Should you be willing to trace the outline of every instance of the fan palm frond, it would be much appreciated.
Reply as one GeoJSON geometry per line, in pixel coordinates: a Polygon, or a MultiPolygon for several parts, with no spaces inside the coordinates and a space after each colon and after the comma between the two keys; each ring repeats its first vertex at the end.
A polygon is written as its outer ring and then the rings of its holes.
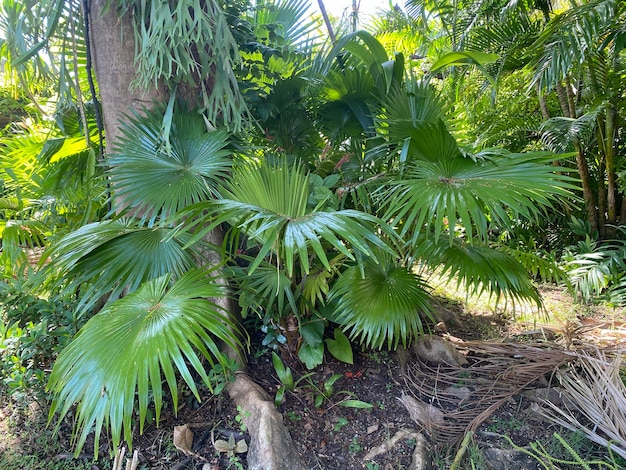
{"type": "Polygon", "coordinates": [[[546,164],[553,156],[543,153],[513,154],[499,153],[477,162],[467,158],[459,157],[435,161],[424,161],[408,164],[402,178],[391,182],[385,201],[387,211],[384,219],[390,218],[402,225],[401,236],[412,234],[413,239],[424,230],[433,229],[435,241],[447,230],[451,244],[455,237],[454,228],[458,221],[465,231],[469,242],[476,236],[485,242],[488,238],[488,215],[493,223],[508,226],[511,220],[519,216],[532,219],[538,217],[544,207],[550,207],[555,197],[573,197],[570,191],[575,188],[573,179],[555,172],[555,167],[546,164]]]}
{"type": "Polygon", "coordinates": [[[400,343],[405,345],[413,338],[424,333],[423,318],[432,320],[430,299],[426,284],[414,273],[405,267],[394,262],[391,256],[381,256],[378,263],[366,260],[363,269],[353,266],[343,273],[332,288],[329,299],[336,304],[333,319],[339,322],[345,329],[349,329],[352,338],[357,338],[368,347],[381,348],[386,344],[388,348],[395,348],[400,343]]]}
{"type": "Polygon", "coordinates": [[[458,241],[453,244],[423,240],[416,250],[417,256],[430,266],[442,269],[442,275],[452,282],[463,285],[469,295],[479,295],[486,293],[497,301],[530,302],[541,308],[543,304],[540,294],[529,278],[528,270],[514,257],[505,252],[496,250],[485,245],[476,244],[472,245],[458,241]]]}
{"type": "Polygon", "coordinates": [[[222,191],[223,199],[197,205],[181,213],[181,217],[198,216],[199,232],[194,235],[194,240],[199,239],[215,227],[223,223],[229,223],[247,236],[249,240],[259,244],[260,250],[250,268],[252,273],[268,255],[275,256],[277,264],[285,266],[288,276],[293,276],[297,260],[304,275],[310,271],[309,257],[314,254],[327,270],[331,268],[324,243],[351,260],[355,259],[355,251],[363,255],[374,255],[373,247],[390,250],[385,243],[377,234],[380,228],[390,236],[394,236],[382,221],[371,215],[354,210],[325,211],[322,203],[312,209],[307,205],[311,190],[309,177],[300,166],[292,167],[267,164],[262,166],[249,165],[238,169],[222,191]],[[208,215],[201,215],[206,210],[208,215]]]}
{"type": "Polygon", "coordinates": [[[123,291],[134,292],[143,282],[168,274],[176,278],[195,265],[194,250],[183,248],[190,237],[184,234],[173,235],[171,229],[163,228],[147,228],[128,220],[98,222],[86,225],[62,238],[47,251],[42,259],[50,258],[50,262],[42,271],[53,283],[63,278],[67,283],[66,288],[70,291],[80,291],[80,300],[77,306],[78,312],[85,313],[104,295],[109,295],[110,300],[115,300],[123,291]]]}
{"type": "Polygon", "coordinates": [[[546,146],[552,151],[558,153],[562,153],[574,150],[574,144],[577,143],[583,144],[591,142],[595,137],[594,133],[596,129],[598,117],[604,110],[603,106],[598,106],[578,118],[556,117],[549,119],[542,124],[540,129],[542,133],[541,139],[546,146]]]}
{"type": "Polygon", "coordinates": [[[254,20],[253,24],[258,28],[268,26],[277,29],[272,31],[272,35],[280,35],[282,40],[281,43],[289,45],[293,47],[309,43],[318,25],[318,21],[306,13],[310,5],[308,0],[274,0],[267,2],[259,2],[255,11],[254,20]]]}
{"type": "MultiPolygon", "coordinates": [[[[620,34],[619,18],[623,13],[623,2],[617,2],[613,0],[593,0],[571,8],[552,19],[546,26],[533,47],[537,50],[539,58],[536,64],[536,74],[532,87],[538,82],[542,89],[550,89],[560,80],[582,65],[590,58],[594,56],[615,37],[620,34]],[[602,41],[597,40],[602,37],[602,41]]],[[[599,88],[597,92],[603,91],[599,88]]]]}
{"type": "Polygon", "coordinates": [[[499,251],[506,253],[522,264],[528,273],[535,278],[539,279],[544,282],[553,283],[568,283],[569,281],[567,274],[556,262],[555,260],[534,252],[532,252],[527,249],[517,249],[502,245],[491,246],[499,251]]]}
{"type": "Polygon", "coordinates": [[[585,240],[580,241],[575,247],[571,247],[564,255],[564,269],[567,273],[575,294],[580,296],[584,302],[589,302],[603,294],[608,289],[612,288],[611,284],[620,282],[626,269],[626,247],[623,241],[596,241],[587,236],[585,240]]]}
{"type": "Polygon", "coordinates": [[[95,430],[95,451],[96,456],[103,426],[110,427],[114,448],[118,447],[122,438],[131,445],[135,418],[133,413],[138,399],[139,431],[143,432],[150,396],[154,403],[157,422],[160,416],[163,402],[163,378],[168,384],[175,411],[178,403],[177,372],[199,401],[199,395],[192,372],[196,373],[209,388],[212,384],[199,357],[205,358],[212,364],[221,358],[216,339],[233,347],[242,346],[236,334],[236,326],[218,306],[207,299],[225,296],[221,286],[201,271],[195,269],[173,283],[170,274],[148,281],[135,292],[111,304],[88,321],[68,347],[64,349],[55,363],[48,386],[55,396],[50,413],[50,419],[58,412],[60,423],[76,403],[77,428],[76,453],[80,452],[88,435],[95,430]]]}
{"type": "Polygon", "coordinates": [[[218,183],[227,175],[231,164],[227,149],[228,134],[224,131],[207,132],[206,125],[201,115],[191,112],[178,111],[173,113],[169,135],[165,136],[163,132],[163,111],[156,109],[146,112],[145,116],[134,116],[123,128],[123,134],[117,147],[109,158],[111,182],[115,196],[123,206],[147,220],[153,221],[159,215],[169,216],[184,207],[215,195],[218,183]]]}
{"type": "MultiPolygon", "coordinates": [[[[289,310],[297,314],[299,313],[299,306],[296,300],[297,296],[294,292],[292,280],[288,277],[284,271],[263,260],[253,272],[249,272],[245,267],[235,266],[227,266],[224,271],[235,284],[239,293],[238,299],[242,317],[246,318],[250,313],[255,313],[261,318],[268,316],[275,318],[280,318],[287,314],[289,310]]],[[[240,257],[247,263],[252,263],[254,258],[244,256],[240,257]]]]}
{"type": "Polygon", "coordinates": [[[435,123],[444,117],[446,110],[446,105],[435,89],[431,86],[427,80],[418,80],[416,77],[412,76],[406,79],[406,87],[392,87],[385,98],[384,96],[382,105],[384,112],[381,121],[386,122],[391,126],[403,122],[409,123],[415,125],[425,122],[435,123]]]}

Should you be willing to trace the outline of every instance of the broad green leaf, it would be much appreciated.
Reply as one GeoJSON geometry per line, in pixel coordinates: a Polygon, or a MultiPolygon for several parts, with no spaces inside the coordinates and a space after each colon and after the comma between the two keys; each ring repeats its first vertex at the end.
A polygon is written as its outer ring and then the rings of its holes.
{"type": "Polygon", "coordinates": [[[450,66],[467,65],[483,65],[496,62],[500,57],[496,54],[486,53],[475,51],[467,51],[465,52],[451,52],[439,58],[431,67],[430,72],[435,72],[442,68],[450,66]]]}
{"type": "Polygon", "coordinates": [[[335,318],[342,325],[344,330],[349,329],[351,338],[357,339],[369,347],[380,348],[386,344],[389,349],[401,344],[405,345],[413,338],[425,332],[422,318],[431,318],[430,298],[426,290],[426,286],[418,276],[405,267],[397,264],[389,257],[381,257],[378,264],[370,260],[365,262],[363,271],[357,266],[349,268],[339,279],[331,290],[330,299],[336,306],[335,318]]]}
{"type": "Polygon", "coordinates": [[[312,369],[319,365],[323,363],[324,349],[324,345],[321,341],[317,346],[313,346],[305,342],[301,346],[298,352],[298,357],[305,365],[308,369],[312,369]]]}
{"type": "Polygon", "coordinates": [[[293,390],[294,384],[293,376],[290,368],[285,366],[283,362],[276,352],[272,352],[272,360],[273,366],[277,374],[280,381],[283,385],[285,389],[289,390],[293,390]]]}
{"type": "Polygon", "coordinates": [[[134,115],[122,128],[123,134],[108,160],[112,190],[122,209],[130,210],[144,220],[154,221],[159,215],[168,216],[187,206],[216,196],[218,186],[227,175],[231,166],[230,153],[226,149],[229,134],[224,131],[207,132],[203,117],[196,113],[179,111],[173,112],[168,105],[166,118],[159,108],[146,112],[145,116],[134,115]]]}
{"type": "Polygon", "coordinates": [[[340,406],[353,408],[364,409],[372,409],[375,407],[371,404],[366,402],[364,402],[360,400],[349,399],[347,400],[343,400],[337,403],[340,406]]]}
{"type": "Polygon", "coordinates": [[[303,338],[305,342],[315,347],[319,345],[322,341],[324,330],[324,323],[323,319],[315,317],[300,324],[299,331],[303,338]]]}
{"type": "Polygon", "coordinates": [[[343,362],[353,364],[353,351],[349,340],[339,327],[334,330],[334,339],[328,338],[325,340],[328,350],[334,357],[343,362]]]}

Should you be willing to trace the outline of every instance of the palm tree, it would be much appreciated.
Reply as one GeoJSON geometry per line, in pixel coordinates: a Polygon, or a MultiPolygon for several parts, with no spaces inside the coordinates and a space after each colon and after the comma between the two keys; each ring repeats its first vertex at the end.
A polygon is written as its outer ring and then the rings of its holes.
{"type": "MultiPolygon", "coordinates": [[[[151,391],[157,416],[163,399],[162,377],[176,402],[176,373],[195,391],[189,366],[211,387],[202,360],[232,368],[216,347],[218,340],[237,350],[246,348],[225,289],[227,274],[233,273],[243,293],[252,292],[258,299],[243,298],[245,308],[280,321],[285,314],[295,315],[305,342],[298,355],[312,366],[324,356],[323,328],[338,325],[355,340],[376,347],[394,347],[422,333],[429,314],[428,285],[414,270],[419,266],[441,267],[450,278],[461,278],[470,290],[487,290],[500,298],[541,302],[524,268],[512,254],[494,250],[489,244],[489,231],[523,217],[537,218],[556,196],[569,196],[569,181],[548,164],[552,157],[546,154],[512,155],[504,151],[465,154],[444,122],[441,101],[429,84],[406,76],[403,56],[391,59],[376,38],[362,31],[339,39],[326,54],[311,58],[302,76],[273,74],[262,96],[249,107],[232,81],[237,53],[217,2],[206,2],[207,9],[177,18],[172,9],[198,7],[198,2],[152,2],[134,15],[103,9],[105,2],[93,1],[92,30],[112,42],[94,44],[108,142],[113,211],[106,218],[84,226],[64,237],[49,250],[50,262],[43,271],[51,283],[63,279],[60,287],[81,296],[81,313],[91,317],[70,347],[60,354],[49,385],[55,396],[53,408],[62,419],[78,401],[78,451],[92,428],[110,427],[114,445],[130,440],[137,394],[140,429],[145,421],[151,391]],[[142,67],[154,59],[160,67],[141,76],[141,92],[162,102],[135,113],[114,108],[112,81],[125,74],[105,74],[104,54],[116,51],[114,64],[128,74],[135,60],[119,42],[119,23],[132,33],[131,17],[143,21],[147,13],[161,18],[137,39],[142,67]],[[274,125],[282,144],[263,149],[250,145],[275,136],[244,125],[244,116],[256,115],[274,125]],[[151,49],[172,28],[192,32],[171,51],[151,49]],[[280,122],[281,108],[295,104],[308,112],[302,126],[280,122]],[[213,98],[197,110],[185,103],[194,87],[202,93],[213,85],[213,98]],[[203,17],[204,33],[188,27],[187,21],[203,17]],[[224,44],[200,35],[207,33],[224,35],[224,44]],[[214,76],[216,47],[223,68],[214,76]],[[295,146],[309,138],[314,141],[302,152],[295,146]],[[293,92],[288,99],[279,99],[280,89],[293,92]],[[135,344],[141,344],[142,354],[129,354],[135,344]],[[92,308],[102,300],[106,305],[95,315],[92,308]],[[193,56],[175,55],[191,47],[193,56]]],[[[237,373],[228,389],[238,402],[256,413],[269,405],[244,386],[245,376],[237,373]]],[[[265,438],[284,453],[259,467],[299,468],[291,446],[265,438]]],[[[247,420],[253,436],[252,458],[263,442],[258,414],[247,420]]],[[[121,104],[147,100],[137,91],[120,96],[121,104]]],[[[282,436],[280,425],[269,431],[282,436]]],[[[272,68],[271,57],[263,67],[272,68]]]]}

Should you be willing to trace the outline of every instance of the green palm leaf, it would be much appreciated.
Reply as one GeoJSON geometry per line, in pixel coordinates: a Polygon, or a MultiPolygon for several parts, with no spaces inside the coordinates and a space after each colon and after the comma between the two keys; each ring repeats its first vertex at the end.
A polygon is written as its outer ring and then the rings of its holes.
{"type": "Polygon", "coordinates": [[[454,228],[457,222],[465,229],[469,243],[475,235],[487,241],[489,223],[507,226],[517,217],[535,218],[540,215],[543,207],[549,207],[555,197],[572,198],[573,179],[555,172],[555,167],[546,164],[552,157],[544,153],[512,154],[492,154],[488,159],[476,162],[471,159],[459,157],[435,161],[419,161],[408,165],[402,179],[393,181],[386,197],[387,212],[385,218],[391,218],[402,225],[401,232],[403,236],[410,235],[415,242],[422,230],[434,229],[435,241],[448,229],[451,244],[455,237],[454,228]]]}
{"type": "Polygon", "coordinates": [[[163,401],[163,377],[168,384],[175,410],[177,410],[178,395],[176,372],[180,375],[199,401],[199,394],[191,372],[196,372],[208,387],[211,383],[197,353],[213,364],[215,358],[221,357],[214,337],[233,347],[241,346],[235,326],[218,306],[207,299],[225,295],[222,288],[203,272],[195,269],[173,283],[168,275],[147,282],[139,290],[113,303],[89,320],[69,346],[62,351],[53,368],[48,387],[56,396],[49,415],[59,414],[59,424],[76,403],[77,453],[81,450],[88,435],[95,429],[95,452],[97,456],[99,440],[103,426],[110,427],[114,449],[119,446],[121,438],[131,445],[134,420],[133,413],[137,396],[139,403],[139,427],[141,433],[146,420],[149,396],[153,397],[156,419],[159,419],[163,401]]]}
{"type": "Polygon", "coordinates": [[[380,348],[386,343],[388,348],[395,348],[400,341],[404,346],[412,338],[424,332],[423,316],[432,320],[430,298],[426,290],[427,286],[417,275],[405,267],[394,263],[389,256],[382,256],[378,264],[370,261],[366,262],[363,270],[356,266],[350,268],[344,272],[331,290],[330,299],[336,302],[334,320],[351,330],[351,338],[357,337],[369,347],[380,348]]]}
{"type": "Polygon", "coordinates": [[[429,266],[442,269],[442,275],[447,277],[449,281],[463,285],[470,295],[479,295],[486,293],[497,301],[502,300],[516,302],[534,302],[540,309],[543,305],[540,294],[529,278],[528,270],[512,255],[483,245],[471,245],[456,240],[453,244],[423,240],[417,247],[417,256],[424,260],[429,266]]]}
{"type": "Polygon", "coordinates": [[[225,148],[228,143],[228,133],[223,130],[208,132],[202,116],[196,113],[177,111],[172,116],[170,131],[165,139],[163,128],[163,112],[157,109],[147,112],[145,116],[134,116],[124,128],[120,143],[108,159],[112,186],[115,196],[125,208],[131,209],[145,220],[155,218],[159,215],[169,215],[184,207],[215,195],[218,183],[225,177],[230,169],[230,153],[225,148]]]}
{"type": "MultiPolygon", "coordinates": [[[[314,42],[317,42],[316,31],[318,24],[316,20],[306,13],[310,5],[308,0],[275,0],[270,2],[257,2],[257,6],[255,10],[253,24],[260,30],[267,26],[273,27],[276,29],[266,28],[271,30],[274,37],[279,36],[280,40],[279,44],[294,47],[305,46],[310,42],[312,37],[314,42]]],[[[267,34],[264,30],[257,33],[258,35],[267,34]]]]}
{"type": "MultiPolygon", "coordinates": [[[[264,261],[251,273],[245,268],[238,266],[227,266],[224,271],[237,286],[239,304],[242,317],[245,318],[252,312],[256,314],[261,318],[268,315],[274,318],[280,318],[287,315],[290,311],[298,314],[300,308],[296,302],[297,295],[293,290],[293,283],[283,270],[279,270],[274,266],[264,261]]],[[[241,259],[251,264],[255,259],[243,255],[241,259]]]]}
{"type": "Polygon", "coordinates": [[[200,216],[197,223],[201,228],[193,240],[201,239],[206,233],[222,223],[229,223],[260,246],[259,254],[249,268],[251,274],[268,254],[277,257],[277,263],[285,265],[288,276],[294,275],[294,267],[299,260],[302,273],[307,274],[310,268],[309,256],[315,255],[327,270],[332,270],[327,255],[327,245],[352,260],[356,258],[353,250],[364,255],[373,255],[373,247],[388,249],[385,243],[376,235],[378,227],[393,235],[377,217],[354,210],[324,211],[321,205],[313,209],[306,206],[311,190],[308,176],[302,168],[266,165],[242,167],[235,173],[222,192],[224,199],[200,204],[180,214],[184,217],[200,216]],[[201,215],[207,209],[208,216],[201,215]]]}
{"type": "Polygon", "coordinates": [[[190,237],[182,233],[172,237],[172,230],[165,228],[149,228],[138,225],[128,220],[95,222],[82,227],[62,238],[46,252],[42,259],[51,258],[50,262],[42,272],[52,283],[59,279],[68,281],[66,290],[80,292],[80,300],[77,306],[78,311],[83,313],[90,309],[102,296],[109,295],[111,301],[115,299],[124,291],[133,292],[145,281],[169,274],[178,277],[194,266],[194,251],[183,248],[190,237]]]}

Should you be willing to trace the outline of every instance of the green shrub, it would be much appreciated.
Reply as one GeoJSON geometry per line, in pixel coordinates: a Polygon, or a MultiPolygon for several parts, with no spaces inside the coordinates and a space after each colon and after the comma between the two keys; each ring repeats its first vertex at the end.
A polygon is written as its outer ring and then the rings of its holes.
{"type": "Polygon", "coordinates": [[[45,399],[45,386],[51,365],[56,357],[78,330],[79,326],[74,315],[71,299],[51,296],[47,298],[32,292],[27,288],[23,279],[11,279],[0,282],[0,371],[2,378],[0,392],[17,401],[23,403],[30,398],[45,399]]]}

